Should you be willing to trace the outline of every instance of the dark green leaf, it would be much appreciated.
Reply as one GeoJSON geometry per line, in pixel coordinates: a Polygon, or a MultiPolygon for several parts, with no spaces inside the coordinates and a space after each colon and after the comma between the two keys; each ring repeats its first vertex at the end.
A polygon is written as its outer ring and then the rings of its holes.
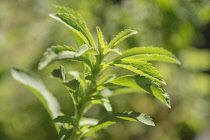
{"type": "Polygon", "coordinates": [[[120,77],[116,79],[115,79],[112,81],[110,83],[122,86],[132,87],[133,88],[138,89],[145,92],[149,93],[153,95],[167,106],[170,108],[170,100],[168,94],[166,93],[165,92],[163,88],[159,83],[155,82],[152,80],[143,76],[135,75],[127,75],[125,76],[120,77]]]}
{"type": "Polygon", "coordinates": [[[128,29],[124,29],[126,30],[120,32],[120,34],[119,32],[117,36],[116,34],[116,37],[108,44],[108,48],[113,48],[121,42],[132,35],[136,34],[139,32],[132,30],[128,29]]]}
{"type": "Polygon", "coordinates": [[[149,78],[156,81],[161,83],[164,84],[165,84],[165,80],[164,82],[162,75],[160,75],[160,74],[156,69],[156,68],[151,65],[153,64],[147,63],[149,62],[139,60],[131,59],[123,59],[121,60],[115,61],[114,64],[116,66],[125,68],[134,72],[141,75],[149,78]]]}
{"type": "Polygon", "coordinates": [[[72,92],[76,92],[74,91],[78,90],[80,83],[77,79],[74,79],[72,80],[67,83],[65,83],[65,87],[66,86],[68,87],[66,88],[72,92]]]}
{"type": "Polygon", "coordinates": [[[52,73],[51,72],[51,77],[59,80],[60,81],[65,82],[66,80],[66,75],[64,67],[61,65],[59,69],[54,69],[52,73]]]}
{"type": "Polygon", "coordinates": [[[78,130],[79,130],[79,127],[75,119],[67,116],[60,116],[56,117],[53,121],[53,122],[66,123],[70,124],[75,128],[78,130]]]}
{"type": "Polygon", "coordinates": [[[58,135],[58,140],[69,140],[71,136],[72,130],[70,129],[68,129],[62,126],[58,135]]]}
{"type": "Polygon", "coordinates": [[[147,125],[155,126],[153,125],[155,125],[151,118],[148,116],[142,113],[136,112],[126,112],[122,113],[114,113],[107,116],[101,120],[99,121],[97,125],[90,129],[90,131],[85,134],[84,137],[86,137],[90,136],[94,133],[105,127],[118,122],[127,121],[132,121],[141,122],[147,125]]]}
{"type": "Polygon", "coordinates": [[[114,60],[119,60],[123,58],[127,58],[134,59],[150,61],[161,61],[173,63],[180,64],[179,60],[177,60],[177,58],[170,52],[162,48],[156,47],[137,47],[135,48],[134,48],[127,50],[122,53],[122,55],[116,57],[114,60]]]}

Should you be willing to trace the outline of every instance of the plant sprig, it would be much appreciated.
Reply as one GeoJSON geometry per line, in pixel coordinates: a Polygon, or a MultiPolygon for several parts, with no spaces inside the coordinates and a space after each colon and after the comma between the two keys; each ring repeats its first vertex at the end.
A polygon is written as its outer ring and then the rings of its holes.
{"type": "Polygon", "coordinates": [[[154,47],[138,47],[132,48],[121,53],[118,49],[114,49],[117,45],[127,38],[137,33],[137,31],[127,29],[117,34],[115,38],[108,43],[105,41],[104,36],[99,27],[96,27],[98,38],[98,44],[94,42],[93,37],[88,28],[84,20],[80,14],[73,10],[62,6],[55,6],[55,7],[59,13],[55,14],[50,14],[50,16],[67,26],[73,33],[79,47],[79,48],[63,45],[55,46],[48,48],[39,62],[38,69],[41,70],[56,61],[68,60],[81,62],[84,66],[84,72],[72,71],[66,73],[65,68],[62,66],[58,69],[52,71],[51,77],[56,79],[64,85],[69,92],[74,104],[74,115],[72,116],[61,115],[57,101],[45,87],[40,79],[30,74],[19,69],[13,68],[11,71],[13,78],[23,84],[31,90],[32,90],[48,111],[56,125],[59,135],[59,140],[81,140],[91,136],[92,134],[109,125],[123,121],[132,121],[141,122],[147,125],[154,126],[154,123],[150,117],[143,113],[131,111],[132,112],[113,112],[110,102],[108,97],[125,93],[125,91],[145,92],[151,94],[163,103],[170,108],[170,98],[161,85],[165,83],[162,76],[149,61],[160,61],[178,64],[181,64],[172,53],[162,48],[154,47]],[[99,121],[92,118],[85,118],[85,113],[95,104],[101,104],[107,111],[108,115],[99,121]],[[113,66],[123,68],[131,71],[137,74],[132,75],[124,75],[120,77],[117,77],[113,74],[102,76],[103,72],[113,66]],[[117,53],[117,56],[107,63],[106,59],[107,55],[112,51],[117,53]],[[106,90],[112,90],[114,86],[116,90],[114,91],[108,96],[102,93],[106,90]],[[68,80],[66,74],[71,74],[74,78],[68,80]]]}

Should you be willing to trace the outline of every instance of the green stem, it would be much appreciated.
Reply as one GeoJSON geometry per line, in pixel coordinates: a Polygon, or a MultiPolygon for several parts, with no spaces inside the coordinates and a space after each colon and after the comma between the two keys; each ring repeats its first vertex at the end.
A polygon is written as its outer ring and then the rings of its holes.
{"type": "MultiPolygon", "coordinates": [[[[77,120],[78,124],[83,116],[84,112],[84,111],[88,101],[89,96],[93,93],[95,92],[96,82],[100,74],[100,68],[101,70],[100,66],[102,62],[103,57],[101,52],[99,52],[99,55],[95,57],[96,61],[96,62],[93,66],[91,72],[92,76],[91,80],[86,87],[87,87],[86,91],[85,91],[81,100],[79,104],[76,106],[75,110],[75,112],[76,110],[75,115],[76,113],[75,118],[77,120]]],[[[72,133],[72,135],[71,140],[80,140],[80,139],[77,134],[76,130],[74,129],[72,133]]]]}

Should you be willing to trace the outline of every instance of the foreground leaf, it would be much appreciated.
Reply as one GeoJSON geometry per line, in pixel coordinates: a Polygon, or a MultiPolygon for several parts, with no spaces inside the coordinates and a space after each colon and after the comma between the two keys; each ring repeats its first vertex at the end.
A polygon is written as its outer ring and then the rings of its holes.
{"type": "Polygon", "coordinates": [[[122,55],[118,56],[114,59],[115,61],[118,60],[125,58],[136,59],[140,60],[153,61],[161,61],[173,63],[178,64],[180,64],[179,60],[170,52],[162,48],[156,47],[137,47],[135,48],[134,48],[127,50],[122,53],[122,55]]]}
{"type": "MultiPolygon", "coordinates": [[[[155,82],[154,82],[150,79],[143,76],[135,75],[127,75],[118,78],[111,81],[110,82],[110,83],[122,86],[130,87],[141,90],[142,91],[149,93],[153,95],[167,106],[170,108],[170,99],[167,93],[166,94],[163,88],[159,83],[155,82]]],[[[118,94],[122,94],[126,92],[137,92],[137,90],[127,90],[129,89],[123,91],[119,91],[112,95],[118,94]]]]}
{"type": "Polygon", "coordinates": [[[55,61],[66,59],[72,59],[77,61],[81,61],[87,64],[87,65],[91,65],[90,64],[89,60],[83,57],[80,56],[85,53],[89,48],[87,45],[82,45],[78,51],[77,51],[71,47],[65,46],[54,46],[50,48],[49,47],[45,53],[44,52],[42,59],[41,57],[38,67],[39,71],[40,70],[44,68],[50,64],[55,61]]]}
{"type": "Polygon", "coordinates": [[[120,67],[125,68],[136,73],[151,79],[161,83],[164,84],[165,84],[165,80],[164,82],[162,75],[158,72],[156,68],[151,65],[153,64],[147,63],[149,62],[139,60],[131,59],[121,59],[123,60],[116,61],[115,60],[114,65],[120,67]]]}
{"type": "MultiPolygon", "coordinates": [[[[11,74],[13,78],[19,82],[24,85],[29,89],[30,89],[43,105],[51,117],[52,119],[58,116],[60,112],[60,106],[57,100],[47,89],[43,83],[39,78],[24,71],[19,69],[14,68],[12,69],[11,70],[11,74]]],[[[56,127],[57,129],[57,126],[56,127]]]]}
{"type": "Polygon", "coordinates": [[[101,120],[99,121],[97,125],[90,129],[90,131],[85,134],[84,137],[86,137],[90,136],[94,133],[95,133],[101,129],[112,124],[114,124],[118,122],[127,121],[132,121],[141,122],[147,125],[155,126],[153,125],[155,125],[151,118],[145,114],[137,112],[126,112],[122,113],[114,113],[107,116],[101,120]]]}
{"type": "Polygon", "coordinates": [[[122,31],[116,35],[116,37],[108,44],[108,48],[113,48],[121,42],[132,35],[139,33],[138,32],[133,30],[127,29],[123,31],[122,31]]]}

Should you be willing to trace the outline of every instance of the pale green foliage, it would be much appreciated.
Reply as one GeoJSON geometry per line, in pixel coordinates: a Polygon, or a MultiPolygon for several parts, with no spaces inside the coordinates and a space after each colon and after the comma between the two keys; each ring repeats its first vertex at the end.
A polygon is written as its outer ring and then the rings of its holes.
{"type": "Polygon", "coordinates": [[[20,70],[12,69],[11,73],[14,78],[15,79],[28,87],[33,91],[36,91],[35,94],[43,104],[50,114],[54,119],[53,121],[61,124],[58,140],[80,140],[90,136],[104,127],[122,121],[132,121],[141,122],[147,125],[154,126],[154,123],[150,117],[142,113],[136,112],[128,112],[116,113],[112,111],[112,107],[108,97],[125,93],[129,93],[133,92],[138,93],[145,92],[152,95],[169,107],[170,107],[169,95],[166,93],[161,84],[165,84],[162,75],[147,61],[161,61],[179,64],[180,63],[173,54],[163,48],[151,47],[138,47],[127,50],[121,53],[120,49],[115,49],[113,48],[131,35],[137,34],[137,31],[127,29],[121,32],[109,43],[105,42],[104,36],[99,27],[96,28],[98,37],[98,45],[96,46],[92,36],[83,19],[78,13],[71,9],[59,6],[55,6],[55,7],[59,13],[49,15],[53,18],[59,21],[68,27],[73,33],[79,47],[59,46],[54,46],[48,49],[43,55],[39,63],[38,69],[41,70],[54,62],[64,60],[77,61],[85,66],[83,72],[73,71],[66,73],[65,68],[61,65],[59,69],[52,70],[51,77],[56,79],[64,85],[69,92],[74,105],[74,115],[72,116],[59,115],[57,102],[43,85],[41,81],[34,77],[20,70]],[[95,104],[101,104],[107,111],[108,115],[98,122],[92,118],[84,118],[85,113],[95,104]],[[113,66],[115,66],[127,69],[135,73],[134,75],[125,75],[118,78],[113,74],[102,76],[102,72],[113,66]],[[110,52],[116,52],[117,56],[108,62],[105,59],[110,52]],[[103,93],[107,89],[111,94],[108,95],[103,93]],[[74,77],[68,80],[67,76],[69,74],[74,77]],[[116,87],[114,91],[112,87],[116,87]]]}

